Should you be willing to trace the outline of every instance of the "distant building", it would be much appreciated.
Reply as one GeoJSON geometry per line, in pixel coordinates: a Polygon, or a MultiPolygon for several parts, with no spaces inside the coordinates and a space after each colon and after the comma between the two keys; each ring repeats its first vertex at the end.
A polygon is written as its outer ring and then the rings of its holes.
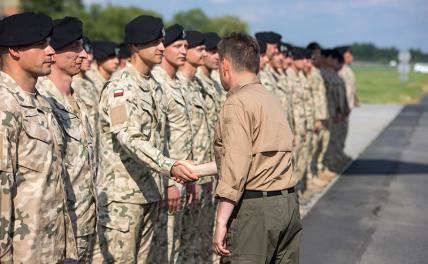
{"type": "Polygon", "coordinates": [[[0,18],[1,18],[15,14],[20,12],[20,0],[0,0],[0,18]]]}

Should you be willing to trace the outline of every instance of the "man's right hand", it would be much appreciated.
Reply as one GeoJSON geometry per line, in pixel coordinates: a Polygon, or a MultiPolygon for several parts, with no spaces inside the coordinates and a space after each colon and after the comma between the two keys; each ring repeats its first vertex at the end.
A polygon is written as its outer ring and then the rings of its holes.
{"type": "Polygon", "coordinates": [[[199,177],[191,171],[179,161],[175,162],[171,169],[171,176],[176,182],[184,184],[185,183],[195,181],[199,179],[199,177]]]}
{"type": "Polygon", "coordinates": [[[166,197],[166,201],[169,213],[173,213],[177,212],[181,210],[180,197],[180,191],[178,187],[173,185],[167,188],[166,197]]]}

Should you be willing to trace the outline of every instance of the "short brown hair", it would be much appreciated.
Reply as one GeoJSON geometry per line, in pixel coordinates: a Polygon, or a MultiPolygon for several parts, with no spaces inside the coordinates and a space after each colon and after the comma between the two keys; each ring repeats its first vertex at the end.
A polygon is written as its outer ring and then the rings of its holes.
{"type": "Polygon", "coordinates": [[[234,70],[239,72],[242,71],[247,70],[257,74],[259,71],[259,65],[260,61],[259,48],[258,44],[256,40],[250,36],[242,33],[238,33],[234,32],[227,37],[223,38],[218,45],[218,51],[221,61],[226,57],[231,60],[232,66],[234,70]]]}

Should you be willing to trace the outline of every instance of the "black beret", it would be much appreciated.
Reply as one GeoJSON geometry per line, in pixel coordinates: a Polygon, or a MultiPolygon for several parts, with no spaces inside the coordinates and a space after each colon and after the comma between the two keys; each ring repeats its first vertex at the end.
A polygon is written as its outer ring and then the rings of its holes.
{"type": "Polygon", "coordinates": [[[259,51],[260,55],[261,55],[265,54],[267,49],[267,45],[266,42],[262,41],[258,39],[257,40],[259,47],[259,51]]]}
{"type": "Polygon", "coordinates": [[[352,52],[350,47],[348,46],[342,46],[334,48],[336,50],[341,54],[343,55],[347,52],[352,52]]]}
{"type": "Polygon", "coordinates": [[[219,35],[217,33],[213,32],[209,32],[207,33],[203,33],[205,42],[205,50],[208,51],[212,51],[217,49],[217,46],[221,39],[219,35]]]}
{"type": "Polygon", "coordinates": [[[89,38],[85,36],[82,37],[83,43],[83,47],[87,53],[93,53],[93,44],[89,38]]]}
{"type": "Polygon", "coordinates": [[[174,42],[178,40],[184,40],[186,35],[182,26],[177,24],[175,24],[165,29],[165,36],[163,42],[166,48],[167,45],[168,46],[174,42]]]}
{"type": "Polygon", "coordinates": [[[271,31],[269,32],[259,32],[255,34],[256,39],[263,41],[267,43],[273,44],[277,44],[280,43],[282,36],[277,33],[271,31]]]}
{"type": "Polygon", "coordinates": [[[331,49],[322,49],[321,51],[321,55],[325,57],[330,57],[332,53],[333,50],[331,49]]]}
{"type": "Polygon", "coordinates": [[[6,17],[2,21],[0,29],[0,46],[10,47],[13,46],[25,46],[33,44],[44,40],[50,36],[52,32],[53,27],[53,23],[52,19],[48,16],[42,13],[37,13],[27,12],[6,17]]]}
{"type": "Polygon", "coordinates": [[[295,60],[307,59],[311,58],[312,52],[307,49],[300,47],[293,47],[293,56],[295,60]]]}
{"type": "Polygon", "coordinates": [[[146,44],[153,41],[164,37],[165,33],[164,27],[163,23],[161,19],[153,16],[142,15],[135,18],[128,23],[125,28],[125,42],[132,44],[146,44]]]}
{"type": "Polygon", "coordinates": [[[118,58],[122,58],[123,59],[131,57],[131,50],[129,44],[125,43],[123,43],[118,46],[119,47],[118,58]]]}
{"type": "Polygon", "coordinates": [[[321,45],[320,47],[319,43],[315,42],[312,42],[308,44],[306,48],[310,50],[314,50],[318,49],[321,50],[321,45]]]}
{"type": "Polygon", "coordinates": [[[329,56],[333,58],[338,60],[338,61],[342,63],[344,60],[343,56],[339,51],[338,49],[332,49],[330,54],[329,56]]]}
{"type": "Polygon", "coordinates": [[[280,42],[280,43],[279,47],[280,46],[279,50],[287,57],[293,57],[293,47],[292,45],[288,43],[280,42]]]}
{"type": "Polygon", "coordinates": [[[99,41],[94,43],[94,51],[93,56],[95,60],[101,60],[113,57],[115,57],[118,55],[118,51],[117,46],[115,43],[108,41],[99,41]]]}
{"type": "Polygon", "coordinates": [[[83,31],[82,28],[82,22],[77,18],[67,16],[61,19],[54,20],[54,25],[50,43],[53,49],[56,50],[63,48],[77,40],[81,39],[83,31]]]}
{"type": "Polygon", "coordinates": [[[186,31],[186,35],[185,37],[188,42],[188,48],[190,49],[204,44],[205,43],[204,36],[201,32],[197,31],[186,31]]]}

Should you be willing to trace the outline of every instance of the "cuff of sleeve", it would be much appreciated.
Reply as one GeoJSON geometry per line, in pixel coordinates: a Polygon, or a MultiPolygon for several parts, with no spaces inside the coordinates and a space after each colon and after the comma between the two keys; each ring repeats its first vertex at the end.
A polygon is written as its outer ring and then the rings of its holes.
{"type": "Polygon", "coordinates": [[[165,157],[164,157],[161,168],[161,173],[167,175],[169,176],[167,177],[171,177],[171,169],[174,164],[176,161],[176,160],[165,157]]]}
{"type": "Polygon", "coordinates": [[[235,189],[232,188],[223,181],[221,180],[219,180],[218,185],[216,189],[216,197],[225,198],[234,202],[237,203],[240,199],[243,193],[243,191],[239,191],[235,189]]]}
{"type": "Polygon", "coordinates": [[[167,187],[176,186],[176,182],[170,178],[168,178],[167,187]]]}

